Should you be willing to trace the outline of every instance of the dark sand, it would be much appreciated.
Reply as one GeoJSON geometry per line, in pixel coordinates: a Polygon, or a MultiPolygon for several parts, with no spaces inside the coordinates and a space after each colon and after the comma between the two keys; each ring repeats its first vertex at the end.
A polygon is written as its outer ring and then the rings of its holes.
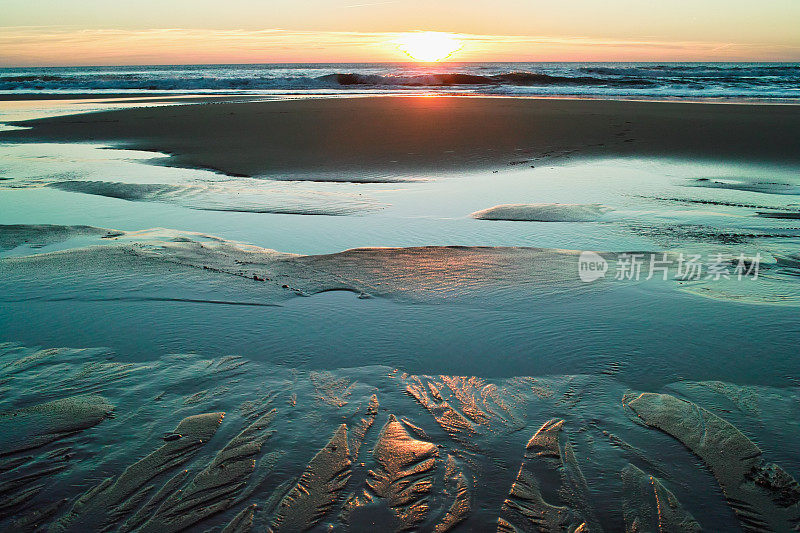
{"type": "Polygon", "coordinates": [[[140,108],[50,118],[16,123],[34,128],[0,133],[0,140],[86,141],[116,144],[143,150],[171,153],[170,165],[215,169],[231,175],[276,177],[315,173],[328,180],[333,174],[357,171],[385,175],[398,175],[428,171],[499,168],[512,164],[536,165],[543,159],[562,156],[603,155],[665,156],[800,163],[800,106],[542,99],[455,97],[373,97],[209,104],[140,108]]]}

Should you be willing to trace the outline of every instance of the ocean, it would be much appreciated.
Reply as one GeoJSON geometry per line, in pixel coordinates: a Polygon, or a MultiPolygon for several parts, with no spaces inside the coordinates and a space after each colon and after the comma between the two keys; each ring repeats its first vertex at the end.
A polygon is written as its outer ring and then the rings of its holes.
{"type": "Polygon", "coordinates": [[[393,63],[389,64],[284,64],[58,67],[0,68],[0,93],[77,94],[81,93],[134,94],[263,94],[296,95],[402,94],[415,93],[523,96],[574,96],[598,98],[800,100],[800,63],[449,63],[431,64],[393,63]]]}

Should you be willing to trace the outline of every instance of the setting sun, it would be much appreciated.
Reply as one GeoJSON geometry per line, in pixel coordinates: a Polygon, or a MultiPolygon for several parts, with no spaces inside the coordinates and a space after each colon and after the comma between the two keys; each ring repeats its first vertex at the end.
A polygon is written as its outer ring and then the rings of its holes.
{"type": "Polygon", "coordinates": [[[454,53],[462,48],[463,44],[461,40],[450,34],[433,32],[422,32],[403,35],[398,41],[398,48],[415,61],[426,62],[433,62],[440,61],[449,57],[454,53]]]}

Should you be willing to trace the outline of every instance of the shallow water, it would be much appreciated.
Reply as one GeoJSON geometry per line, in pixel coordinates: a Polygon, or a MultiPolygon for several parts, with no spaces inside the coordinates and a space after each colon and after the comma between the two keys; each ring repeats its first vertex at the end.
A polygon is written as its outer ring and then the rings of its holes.
{"type": "Polygon", "coordinates": [[[298,253],[329,253],[360,246],[416,246],[433,244],[499,246],[534,246],[577,249],[618,250],[686,245],[724,244],[724,235],[765,235],[763,249],[792,252],[800,240],[800,225],[793,220],[757,216],[766,210],[800,211],[800,196],[695,186],[698,178],[761,180],[797,187],[800,180],[797,169],[775,166],[693,162],[653,159],[613,159],[530,161],[488,173],[458,173],[437,176],[413,174],[406,183],[364,183],[294,182],[229,177],[203,170],[183,169],[150,164],[160,162],[164,156],[145,152],[109,149],[97,145],[40,143],[21,145],[0,144],[0,170],[4,223],[83,224],[129,230],[164,227],[208,233],[269,248],[298,253]],[[470,213],[507,203],[600,203],[615,210],[594,223],[564,223],[473,220],[470,213]],[[263,210],[356,215],[324,218],[247,212],[263,210]],[[130,187],[155,185],[173,188],[165,192],[148,193],[130,187]],[[703,228],[719,237],[691,238],[703,228]]]}
{"type": "MultiPolygon", "coordinates": [[[[411,176],[408,183],[275,182],[151,164],[163,155],[86,145],[43,144],[3,145],[2,223],[84,225],[126,230],[162,227],[199,232],[289,253],[320,254],[367,246],[530,246],[579,250],[636,251],[680,250],[698,254],[763,254],[767,264],[774,254],[792,256],[800,247],[800,223],[756,216],[761,208],[799,209],[794,196],[759,192],[695,187],[698,177],[760,179],[789,184],[799,183],[795,169],[643,159],[569,160],[516,165],[486,173],[411,176]],[[597,203],[612,209],[593,222],[541,222],[475,220],[470,214],[497,204],[522,203],[597,203]],[[155,183],[188,189],[212,182],[215,188],[203,190],[205,204],[197,203],[197,194],[131,197],[123,186],[155,183]],[[275,209],[300,210],[309,205],[348,216],[309,216],[241,211],[234,208],[268,203],[275,209]],[[102,195],[74,192],[58,185],[105,182],[102,195]]],[[[247,283],[228,286],[228,280],[170,276],[168,283],[159,271],[109,272],[103,269],[64,271],[45,280],[27,265],[5,278],[1,319],[9,339],[56,346],[111,346],[138,360],[187,349],[204,353],[234,352],[291,366],[296,358],[311,369],[386,363],[412,371],[501,376],[572,372],[601,372],[607,365],[625,360],[625,370],[636,383],[660,384],[677,375],[706,379],[720,371],[719,365],[701,362],[727,359],[725,380],[750,383],[785,382],[793,367],[788,355],[795,339],[796,309],[772,308],[768,316],[756,308],[678,293],[675,282],[645,286],[619,280],[611,292],[590,291],[575,298],[509,293],[498,296],[483,293],[455,311],[447,305],[422,305],[358,299],[350,294],[325,294],[259,308],[263,300],[247,283]],[[746,341],[731,347],[728,337],[746,326],[753,330],[746,341]],[[331,338],[346,339],[347,351],[329,350],[331,338]],[[769,359],[755,371],[746,362],[753,357],[769,359]],[[154,332],[144,339],[134,333],[143,329],[154,332]],[[73,327],[82,315],[89,322],[79,328],[73,327]]],[[[757,299],[770,290],[795,303],[799,278],[775,268],[756,284],[746,280],[725,285],[757,299]]],[[[95,243],[78,237],[40,247],[13,247],[0,253],[6,257],[73,249],[95,243]]],[[[704,294],[709,284],[696,283],[696,292],[704,294]]]]}

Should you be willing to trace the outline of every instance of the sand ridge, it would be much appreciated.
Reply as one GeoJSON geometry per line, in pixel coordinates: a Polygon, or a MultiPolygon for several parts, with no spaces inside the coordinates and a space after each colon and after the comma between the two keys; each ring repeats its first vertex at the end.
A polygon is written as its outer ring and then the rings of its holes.
{"type": "Polygon", "coordinates": [[[600,220],[605,213],[613,210],[609,207],[599,204],[577,204],[535,203],[533,204],[503,204],[475,212],[470,215],[474,218],[485,220],[528,221],[551,222],[591,222],[600,220]]]}

